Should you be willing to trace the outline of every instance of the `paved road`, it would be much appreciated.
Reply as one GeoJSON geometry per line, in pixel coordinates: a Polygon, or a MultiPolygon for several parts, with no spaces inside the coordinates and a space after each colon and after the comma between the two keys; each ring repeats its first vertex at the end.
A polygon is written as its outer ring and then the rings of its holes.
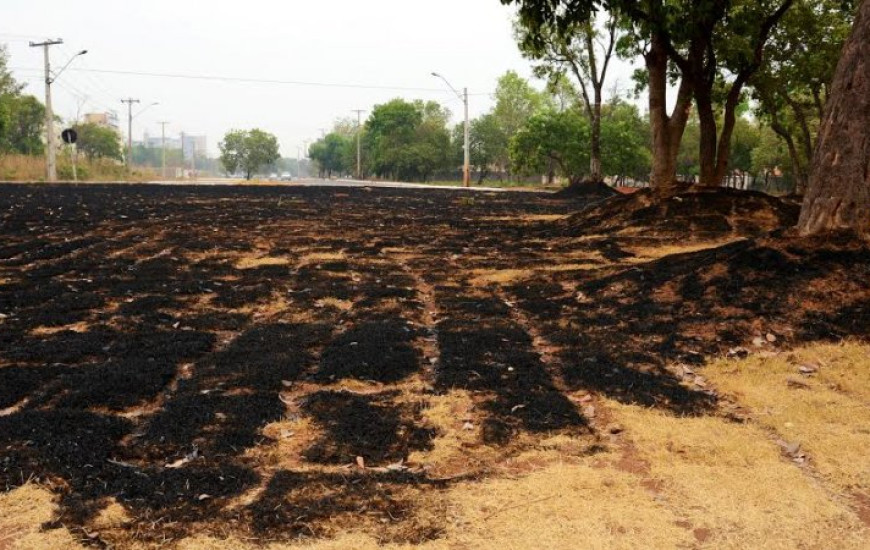
{"type": "Polygon", "coordinates": [[[371,187],[394,188],[427,189],[436,189],[472,192],[502,192],[510,190],[519,191],[524,190],[487,187],[479,187],[475,186],[470,188],[396,182],[375,182],[352,180],[328,180],[311,178],[288,182],[266,182],[255,184],[247,184],[236,179],[215,178],[211,179],[201,179],[194,181],[152,181],[147,183],[162,185],[209,185],[213,186],[252,185],[274,185],[320,187],[371,187]]]}

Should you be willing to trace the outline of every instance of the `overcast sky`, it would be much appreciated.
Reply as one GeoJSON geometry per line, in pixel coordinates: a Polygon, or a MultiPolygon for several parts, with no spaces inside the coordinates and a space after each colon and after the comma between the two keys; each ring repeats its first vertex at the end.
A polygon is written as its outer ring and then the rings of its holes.
{"type": "MultiPolygon", "coordinates": [[[[52,48],[52,66],[59,69],[76,52],[86,48],[90,53],[76,60],[53,88],[56,114],[68,119],[85,112],[119,111],[126,129],[126,108],[119,102],[124,96],[142,100],[142,108],[159,101],[134,121],[133,139],[140,139],[144,131],[159,136],[159,120],[169,121],[168,134],[183,132],[208,135],[210,154],[217,154],[217,143],[228,129],[258,127],[278,135],[284,156],[295,157],[303,141],[318,137],[338,117],[352,116],[351,109],[367,109],[396,97],[437,100],[452,110],[458,123],[463,105],[430,72],[442,72],[456,88],[469,87],[472,117],[489,110],[497,78],[509,69],[530,78],[531,65],[520,56],[511,32],[512,11],[497,0],[345,0],[271,1],[113,0],[3,0],[0,43],[7,43],[15,77],[28,84],[28,91],[42,98],[42,50],[28,47],[28,40],[62,38],[65,44],[52,48]],[[185,79],[80,71],[73,68],[316,83],[320,86],[185,79]]],[[[630,69],[619,65],[612,76],[623,87],[629,87],[630,69]]]]}

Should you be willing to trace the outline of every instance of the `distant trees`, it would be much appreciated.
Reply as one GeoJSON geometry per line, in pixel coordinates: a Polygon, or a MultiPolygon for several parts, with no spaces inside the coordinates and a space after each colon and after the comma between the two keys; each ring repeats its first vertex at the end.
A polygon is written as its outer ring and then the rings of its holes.
{"type": "Polygon", "coordinates": [[[220,161],[227,173],[233,174],[240,170],[249,181],[259,169],[272,164],[280,159],[278,142],[275,136],[259,129],[254,129],[249,131],[233,130],[227,133],[224,138],[218,145],[221,152],[220,161]]]}
{"type": "Polygon", "coordinates": [[[594,17],[590,17],[587,21],[572,21],[569,28],[560,29],[553,26],[551,21],[541,23],[532,18],[520,16],[515,25],[520,49],[526,57],[536,62],[535,71],[538,76],[547,78],[552,82],[563,82],[569,76],[575,80],[590,127],[589,148],[589,180],[599,181],[602,177],[601,125],[604,87],[611,60],[616,52],[616,47],[621,34],[616,13],[610,13],[602,31],[596,28],[594,17]]]}
{"type": "Polygon", "coordinates": [[[331,177],[334,173],[341,174],[351,173],[354,166],[350,152],[355,143],[351,137],[338,131],[334,131],[314,143],[309,148],[308,155],[317,165],[321,176],[331,177]]]}
{"type": "Polygon", "coordinates": [[[447,128],[450,113],[436,103],[418,101],[410,102],[400,99],[396,99],[375,107],[365,125],[364,142],[366,147],[368,172],[383,178],[410,181],[427,181],[433,173],[448,166],[450,158],[450,134],[447,128]]]}
{"type": "Polygon", "coordinates": [[[120,137],[114,130],[90,123],[75,125],[78,136],[77,146],[78,150],[90,160],[105,159],[121,160],[123,159],[120,137]]]}
{"type": "Polygon", "coordinates": [[[38,155],[43,153],[44,147],[42,138],[45,113],[44,106],[33,96],[22,94],[23,86],[15,81],[8,69],[7,62],[8,58],[5,47],[0,46],[0,154],[7,153],[14,153],[30,155],[38,155]]]}
{"type": "Polygon", "coordinates": [[[549,109],[533,115],[511,140],[510,153],[513,169],[520,172],[544,173],[555,167],[559,174],[573,184],[578,183],[588,171],[589,161],[590,126],[588,121],[576,108],[561,112],[549,109]]]}

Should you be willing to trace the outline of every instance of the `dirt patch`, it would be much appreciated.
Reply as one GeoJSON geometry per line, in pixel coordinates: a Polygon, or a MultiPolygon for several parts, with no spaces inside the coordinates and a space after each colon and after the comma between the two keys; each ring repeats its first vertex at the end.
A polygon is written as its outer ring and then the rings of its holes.
{"type": "Polygon", "coordinates": [[[562,227],[566,235],[586,235],[624,233],[634,235],[653,236],[694,240],[721,238],[725,236],[757,236],[796,225],[800,210],[799,205],[757,192],[741,191],[723,188],[719,190],[684,193],[661,200],[654,200],[652,191],[644,190],[628,195],[617,195],[602,203],[594,205],[566,220],[562,227]]]}
{"type": "Polygon", "coordinates": [[[619,195],[618,191],[602,182],[583,182],[581,183],[573,184],[553,194],[553,198],[563,199],[581,200],[591,202],[601,201],[619,195]]]}

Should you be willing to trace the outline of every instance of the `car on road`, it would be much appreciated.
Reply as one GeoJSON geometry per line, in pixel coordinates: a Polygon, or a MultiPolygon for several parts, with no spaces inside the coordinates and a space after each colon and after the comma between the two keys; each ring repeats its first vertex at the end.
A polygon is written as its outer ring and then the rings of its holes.
{"type": "Polygon", "coordinates": [[[292,181],[294,180],[293,176],[289,173],[285,172],[280,175],[280,181],[292,181]]]}

